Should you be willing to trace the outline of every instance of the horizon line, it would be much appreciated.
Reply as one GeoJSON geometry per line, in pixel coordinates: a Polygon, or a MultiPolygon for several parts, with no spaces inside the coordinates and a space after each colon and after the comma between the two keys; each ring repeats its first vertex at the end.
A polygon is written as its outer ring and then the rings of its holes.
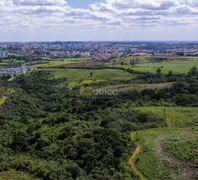
{"type": "Polygon", "coordinates": [[[59,40],[47,41],[49,40],[45,41],[40,41],[34,40],[36,41],[4,41],[0,42],[0,44],[3,43],[16,43],[21,42],[28,43],[37,42],[41,43],[46,42],[198,42],[198,40],[67,40],[69,41],[65,40],[59,40]]]}

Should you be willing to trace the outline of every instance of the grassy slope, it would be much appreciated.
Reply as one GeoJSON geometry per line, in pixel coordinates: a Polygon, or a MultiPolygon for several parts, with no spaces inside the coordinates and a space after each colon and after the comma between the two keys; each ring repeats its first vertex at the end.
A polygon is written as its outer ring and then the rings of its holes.
{"type": "Polygon", "coordinates": [[[196,168],[198,164],[197,154],[198,144],[197,146],[198,138],[198,129],[172,129],[162,128],[160,129],[154,129],[137,132],[131,134],[132,138],[140,148],[141,150],[139,154],[136,157],[135,163],[139,171],[149,180],[162,179],[160,180],[170,179],[168,180],[175,179],[195,179],[197,176],[196,168]]]}
{"type": "MultiPolygon", "coordinates": [[[[179,129],[165,128],[163,129],[156,129],[143,131],[132,134],[132,138],[140,147],[140,153],[136,157],[134,161],[139,171],[150,180],[159,179],[193,179],[193,177],[198,177],[195,172],[196,162],[197,146],[196,141],[198,140],[197,135],[197,129],[194,130],[190,129],[179,129]]],[[[74,87],[80,80],[82,83],[112,81],[115,80],[127,80],[133,78],[133,75],[123,71],[115,70],[94,70],[60,69],[54,69],[53,72],[56,78],[61,78],[63,77],[68,78],[70,87],[74,87]],[[90,72],[93,72],[93,77],[90,77],[90,72]]],[[[143,107],[136,109],[146,112],[150,111],[159,115],[163,118],[165,117],[170,126],[181,127],[186,127],[196,125],[198,114],[197,108],[163,107],[143,107]]],[[[145,57],[140,57],[143,64],[139,64],[134,68],[128,65],[122,66],[115,64],[121,60],[119,59],[110,62],[116,66],[129,68],[139,71],[147,71],[155,73],[158,67],[163,66],[162,71],[163,73],[167,73],[171,70],[175,73],[187,73],[191,67],[198,64],[197,58],[189,58],[189,61],[178,59],[167,62],[155,63],[157,62],[148,62],[145,57]]],[[[78,62],[66,60],[64,62],[60,61],[51,61],[49,65],[47,64],[41,65],[41,67],[55,67],[78,62]]],[[[123,88],[130,89],[132,85],[117,85],[116,88],[121,89],[123,88]]],[[[136,88],[144,88],[146,85],[136,85],[136,88]]],[[[129,57],[124,59],[129,63],[131,57],[129,57]]],[[[151,86],[147,85],[147,87],[153,87],[151,86]]]]}
{"type": "Polygon", "coordinates": [[[135,91],[141,91],[145,89],[157,89],[167,87],[169,87],[173,84],[171,83],[160,83],[158,84],[125,84],[115,85],[103,87],[103,89],[115,89],[119,91],[120,92],[125,92],[137,90],[135,91]]]}
{"type": "Polygon", "coordinates": [[[74,69],[54,69],[52,70],[55,77],[56,78],[67,78],[69,81],[69,87],[73,87],[81,81],[84,83],[87,81],[91,81],[92,83],[101,82],[105,82],[121,80],[129,80],[133,78],[135,76],[127,72],[120,70],[111,70],[106,69],[100,70],[92,70],[74,69]],[[91,78],[90,74],[92,71],[93,75],[91,78]]]}

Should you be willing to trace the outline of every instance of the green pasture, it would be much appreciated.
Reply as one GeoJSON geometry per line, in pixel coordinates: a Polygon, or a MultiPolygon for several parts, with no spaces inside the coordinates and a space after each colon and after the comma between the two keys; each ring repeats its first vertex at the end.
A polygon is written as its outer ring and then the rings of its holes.
{"type": "Polygon", "coordinates": [[[8,68],[17,67],[21,65],[21,64],[25,64],[25,61],[13,59],[7,59],[3,60],[0,60],[0,68],[8,68]]]}
{"type": "Polygon", "coordinates": [[[130,60],[135,59],[137,59],[143,63],[143,62],[147,62],[147,60],[148,56],[127,56],[129,57],[124,57],[112,59],[109,61],[110,64],[117,65],[121,63],[121,62],[125,63],[129,65],[130,64],[130,60]]]}
{"type": "Polygon", "coordinates": [[[135,77],[134,76],[134,75],[127,72],[121,70],[107,69],[98,69],[100,70],[94,69],[68,69],[64,68],[66,69],[51,69],[53,74],[55,78],[67,78],[69,82],[69,87],[73,87],[79,83],[86,83],[86,81],[88,81],[94,83],[103,82],[107,82],[123,80],[130,80],[135,77]],[[92,77],[91,75],[92,72],[92,77]]]}
{"type": "Polygon", "coordinates": [[[198,124],[198,108],[196,107],[138,107],[134,109],[147,113],[150,112],[151,112],[158,115],[163,118],[167,121],[169,127],[186,127],[197,126],[198,124]]]}
{"type": "Polygon", "coordinates": [[[57,67],[67,64],[71,63],[70,62],[62,61],[56,61],[52,60],[54,61],[49,61],[49,63],[43,63],[35,65],[38,67],[45,68],[47,68],[57,67]]]}
{"type": "Polygon", "coordinates": [[[48,62],[50,63],[44,63],[38,64],[35,66],[43,68],[52,67],[58,67],[66,65],[78,63],[91,61],[90,60],[89,58],[65,58],[63,59],[45,59],[50,61],[48,62]]]}
{"type": "Polygon", "coordinates": [[[88,58],[83,57],[79,58],[65,58],[62,60],[72,62],[85,61],[90,61],[92,59],[88,58]]]}
{"type": "Polygon", "coordinates": [[[127,57],[119,58],[111,60],[108,64],[108,66],[113,66],[127,68],[134,69],[132,70],[143,72],[147,72],[156,73],[157,69],[161,67],[162,73],[166,74],[170,71],[171,71],[176,74],[181,73],[188,73],[189,69],[193,67],[193,66],[197,66],[198,68],[198,57],[169,57],[168,60],[164,61],[160,61],[152,60],[152,57],[141,56],[137,57],[127,57]],[[135,66],[130,65],[130,60],[133,59],[137,59],[138,57],[139,63],[135,64],[135,66]],[[121,65],[121,63],[122,62],[125,64],[121,65]]]}
{"type": "Polygon", "coordinates": [[[183,61],[175,60],[167,62],[155,63],[148,64],[144,63],[145,64],[140,64],[136,66],[133,68],[135,71],[148,72],[156,73],[157,69],[161,67],[162,73],[166,74],[170,71],[171,71],[176,74],[181,73],[185,73],[186,75],[193,66],[197,66],[198,68],[198,58],[197,61],[183,61]]]}
{"type": "Polygon", "coordinates": [[[21,57],[19,56],[23,56],[23,55],[15,53],[8,53],[8,55],[16,56],[21,57]]]}

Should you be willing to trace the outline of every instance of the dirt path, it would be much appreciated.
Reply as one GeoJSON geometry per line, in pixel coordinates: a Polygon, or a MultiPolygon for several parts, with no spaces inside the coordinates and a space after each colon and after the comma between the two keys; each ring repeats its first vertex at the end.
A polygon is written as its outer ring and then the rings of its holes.
{"type": "Polygon", "coordinates": [[[129,161],[129,163],[131,166],[136,175],[138,175],[139,176],[141,180],[146,180],[146,179],[142,174],[140,171],[139,172],[134,162],[134,160],[136,157],[136,155],[140,152],[140,148],[138,145],[135,151],[131,157],[129,161]]]}

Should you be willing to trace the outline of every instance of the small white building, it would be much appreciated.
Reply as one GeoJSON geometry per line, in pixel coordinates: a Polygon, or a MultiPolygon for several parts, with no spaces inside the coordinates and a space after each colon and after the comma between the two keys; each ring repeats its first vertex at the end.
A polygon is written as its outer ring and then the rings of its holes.
{"type": "Polygon", "coordinates": [[[8,56],[8,51],[0,51],[0,58],[7,58],[8,56]]]}

